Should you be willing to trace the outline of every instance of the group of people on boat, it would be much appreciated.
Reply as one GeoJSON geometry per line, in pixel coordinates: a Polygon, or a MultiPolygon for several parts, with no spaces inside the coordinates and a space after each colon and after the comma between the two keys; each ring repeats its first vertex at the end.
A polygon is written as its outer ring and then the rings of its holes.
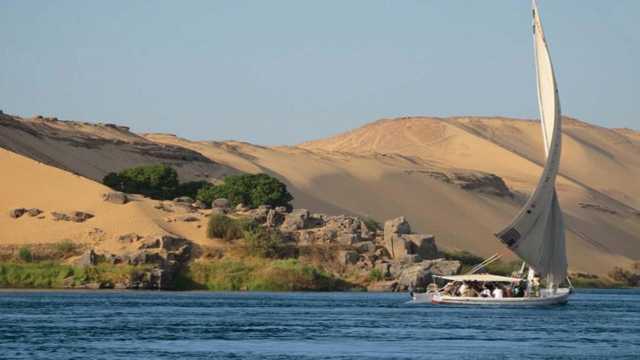
{"type": "MultiPolygon", "coordinates": [[[[539,279],[536,277],[530,281],[524,280],[510,283],[471,281],[451,281],[438,291],[442,294],[448,296],[471,297],[479,297],[501,299],[501,298],[522,297],[535,297],[539,296],[539,290],[540,286],[539,279]]],[[[436,284],[431,284],[431,290],[438,290],[436,284]]]]}

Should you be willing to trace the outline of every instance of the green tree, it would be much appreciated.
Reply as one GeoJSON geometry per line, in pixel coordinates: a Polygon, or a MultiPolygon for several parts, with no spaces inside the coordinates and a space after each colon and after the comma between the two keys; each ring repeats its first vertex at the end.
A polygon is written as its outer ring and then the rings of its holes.
{"type": "Polygon", "coordinates": [[[128,193],[134,193],[141,194],[156,199],[172,199],[176,195],[179,184],[177,172],[169,166],[161,164],[162,165],[154,165],[140,166],[126,169],[118,173],[109,173],[103,179],[104,184],[114,189],[128,193]]]}
{"type": "Polygon", "coordinates": [[[217,198],[227,198],[233,206],[241,203],[253,207],[257,207],[265,204],[273,206],[289,206],[289,203],[293,200],[293,196],[288,192],[286,185],[277,179],[266,174],[243,174],[229,176],[224,179],[224,183],[220,185],[212,185],[202,188],[198,191],[197,198],[205,203],[209,203],[217,198]]]}

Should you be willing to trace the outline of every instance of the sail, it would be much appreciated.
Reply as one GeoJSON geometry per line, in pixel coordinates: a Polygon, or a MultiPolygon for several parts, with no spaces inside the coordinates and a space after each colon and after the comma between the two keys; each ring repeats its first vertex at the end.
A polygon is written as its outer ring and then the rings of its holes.
{"type": "Polygon", "coordinates": [[[564,228],[562,216],[555,188],[555,181],[559,168],[561,149],[561,113],[558,93],[553,68],[535,0],[533,4],[533,22],[535,57],[537,76],[538,99],[546,161],[543,171],[536,188],[520,211],[510,224],[496,234],[500,240],[543,276],[547,277],[548,284],[556,286],[565,279],[567,271],[564,228]]]}

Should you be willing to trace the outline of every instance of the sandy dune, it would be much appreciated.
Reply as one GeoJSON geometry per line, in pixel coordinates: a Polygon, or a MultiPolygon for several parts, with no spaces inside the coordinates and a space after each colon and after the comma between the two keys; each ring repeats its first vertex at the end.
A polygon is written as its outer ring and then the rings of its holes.
{"type": "Polygon", "coordinates": [[[0,198],[0,209],[4,210],[0,218],[0,245],[11,245],[53,243],[68,239],[77,242],[88,244],[100,250],[119,251],[129,250],[130,244],[117,239],[122,235],[135,233],[141,236],[173,234],[182,236],[201,244],[208,244],[203,231],[196,225],[204,223],[204,215],[196,214],[203,221],[190,223],[180,222],[168,222],[167,219],[179,217],[185,213],[166,213],[154,207],[158,202],[136,195],[128,204],[120,205],[103,201],[102,195],[110,189],[87,178],[47,165],[0,148],[0,168],[2,172],[0,179],[0,188],[4,189],[0,198]],[[82,211],[96,216],[81,223],[66,221],[54,221],[51,212],[69,212],[82,211]],[[32,217],[26,214],[17,219],[9,217],[9,210],[15,208],[36,208],[44,211],[40,216],[32,217]]]}
{"type": "MultiPolygon", "coordinates": [[[[402,215],[407,217],[416,231],[434,233],[441,247],[467,250],[484,255],[500,252],[509,254],[492,234],[509,221],[537,180],[543,159],[540,131],[537,122],[499,118],[404,118],[376,122],[341,135],[292,147],[264,147],[238,142],[195,142],[164,134],[135,135],[124,129],[78,123],[56,122],[55,126],[42,120],[5,120],[0,123],[0,147],[97,180],[105,173],[130,165],[122,156],[134,153],[136,164],[165,162],[175,165],[184,178],[209,178],[236,171],[271,173],[286,182],[295,197],[294,205],[319,212],[369,215],[380,220],[402,215]],[[77,147],[68,140],[70,135],[75,139],[102,139],[88,147],[77,147]],[[499,176],[509,188],[506,192],[491,174],[499,176]],[[153,151],[139,150],[140,143],[153,151]],[[159,148],[164,155],[156,156],[159,148]]],[[[640,134],[630,129],[605,129],[568,118],[564,127],[564,146],[558,190],[566,218],[569,257],[571,270],[605,274],[614,266],[640,259],[640,188],[634,182],[640,179],[640,134]]],[[[4,190],[19,181],[31,189],[53,175],[80,182],[88,195],[70,201],[71,187],[39,187],[37,196],[27,197],[17,193],[0,198],[0,208],[43,206],[47,210],[57,207],[85,208],[98,214],[95,219],[89,220],[74,239],[87,239],[93,223],[111,236],[128,231],[139,225],[145,232],[169,231],[206,244],[203,231],[192,224],[165,221],[166,215],[153,207],[153,201],[142,199],[118,209],[101,202],[100,194],[105,188],[88,180],[4,151],[2,155],[2,169],[13,168],[11,178],[1,179],[4,190]],[[47,172],[35,177],[33,168],[45,167],[47,172]]],[[[51,241],[73,233],[68,224],[51,224],[51,231],[33,229],[36,219],[13,220],[0,216],[0,241],[51,241]],[[19,237],[9,240],[11,233],[19,237]]]]}

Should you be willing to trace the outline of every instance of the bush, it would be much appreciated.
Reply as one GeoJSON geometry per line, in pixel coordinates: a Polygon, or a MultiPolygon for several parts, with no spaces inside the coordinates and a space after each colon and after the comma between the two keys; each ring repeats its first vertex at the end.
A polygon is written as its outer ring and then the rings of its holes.
{"type": "Polygon", "coordinates": [[[166,165],[148,165],[135,167],[123,170],[119,173],[109,173],[103,179],[104,184],[116,190],[128,193],[132,193],[141,194],[156,199],[168,200],[175,197],[179,185],[177,172],[172,168],[166,165]]]}
{"type": "Polygon", "coordinates": [[[238,227],[234,220],[225,215],[221,214],[213,214],[210,218],[208,223],[207,232],[207,236],[210,238],[217,238],[224,239],[228,241],[236,239],[242,237],[242,231],[238,227]]]}
{"type": "Polygon", "coordinates": [[[220,238],[229,241],[241,238],[243,237],[245,231],[253,231],[259,226],[251,219],[234,219],[222,214],[213,214],[209,220],[207,230],[207,236],[210,238],[220,238]]]}
{"type": "Polygon", "coordinates": [[[253,256],[267,258],[279,258],[287,256],[287,248],[283,243],[282,236],[279,232],[261,227],[257,227],[252,230],[245,230],[244,233],[245,244],[247,248],[248,253],[253,256]]]}
{"type": "Polygon", "coordinates": [[[229,200],[232,206],[234,206],[241,203],[253,207],[257,207],[264,204],[274,206],[288,206],[293,197],[288,191],[285,184],[281,182],[277,179],[266,174],[243,174],[229,176],[224,179],[224,183],[220,185],[211,185],[201,188],[198,192],[197,199],[206,203],[210,203],[217,198],[225,198],[229,200]]]}
{"type": "Polygon", "coordinates": [[[197,198],[197,196],[200,190],[208,187],[212,184],[206,181],[192,181],[190,182],[180,183],[177,188],[175,192],[175,197],[187,196],[193,199],[197,198]]]}
{"type": "Polygon", "coordinates": [[[368,277],[370,281],[379,281],[383,280],[384,277],[381,270],[376,268],[371,270],[368,277]]]}
{"type": "Polygon", "coordinates": [[[24,246],[19,249],[18,254],[19,259],[25,262],[29,262],[33,261],[33,258],[32,253],[29,247],[24,246]]]}

